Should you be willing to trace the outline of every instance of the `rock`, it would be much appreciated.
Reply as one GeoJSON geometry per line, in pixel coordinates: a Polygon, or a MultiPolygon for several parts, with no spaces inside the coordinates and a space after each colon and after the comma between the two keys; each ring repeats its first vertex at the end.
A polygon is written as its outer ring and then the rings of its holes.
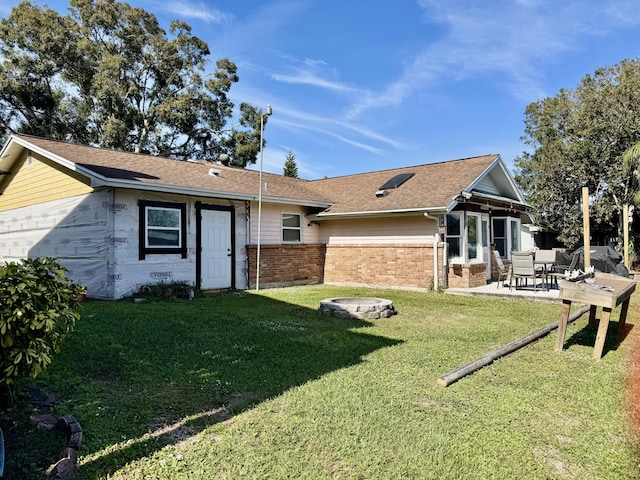
{"type": "Polygon", "coordinates": [[[57,417],[50,414],[40,414],[38,415],[34,415],[29,418],[32,423],[37,425],[37,427],[46,430],[53,430],[57,425],[58,421],[57,417]]]}
{"type": "Polygon", "coordinates": [[[72,480],[75,475],[76,467],[75,462],[71,459],[65,457],[57,462],[52,470],[51,474],[54,478],[62,480],[72,480]]]}

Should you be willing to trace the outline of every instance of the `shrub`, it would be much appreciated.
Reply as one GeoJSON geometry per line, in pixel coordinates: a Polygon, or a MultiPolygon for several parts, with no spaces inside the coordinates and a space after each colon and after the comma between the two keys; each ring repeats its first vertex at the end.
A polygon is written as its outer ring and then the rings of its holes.
{"type": "Polygon", "coordinates": [[[52,355],[59,352],[60,344],[68,333],[72,331],[75,323],[79,318],[79,294],[84,290],[80,286],[73,284],[66,276],[67,270],[52,258],[25,259],[19,263],[10,262],[0,267],[0,389],[7,389],[18,379],[29,376],[34,378],[50,364],[52,355]]]}
{"type": "Polygon", "coordinates": [[[186,299],[190,299],[199,294],[199,292],[187,282],[183,281],[175,281],[173,282],[161,282],[142,285],[134,294],[135,297],[144,298],[148,300],[186,299]]]}

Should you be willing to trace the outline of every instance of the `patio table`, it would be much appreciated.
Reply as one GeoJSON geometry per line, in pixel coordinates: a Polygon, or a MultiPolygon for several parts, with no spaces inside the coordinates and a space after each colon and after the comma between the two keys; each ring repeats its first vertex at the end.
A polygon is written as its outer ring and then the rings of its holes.
{"type": "Polygon", "coordinates": [[[554,263],[549,261],[541,260],[534,260],[534,266],[537,270],[542,268],[543,278],[543,289],[549,289],[548,283],[548,278],[549,274],[552,270],[554,263]]]}
{"type": "Polygon", "coordinates": [[[630,298],[636,287],[635,281],[616,275],[596,272],[593,277],[593,284],[582,281],[574,282],[566,280],[560,280],[560,296],[562,300],[562,310],[558,330],[558,334],[555,349],[558,352],[563,350],[566,331],[572,301],[590,305],[589,326],[595,326],[596,310],[598,306],[602,307],[602,314],[599,324],[593,354],[593,358],[597,360],[601,359],[612,310],[622,303],[619,320],[618,332],[623,334],[630,298]]]}

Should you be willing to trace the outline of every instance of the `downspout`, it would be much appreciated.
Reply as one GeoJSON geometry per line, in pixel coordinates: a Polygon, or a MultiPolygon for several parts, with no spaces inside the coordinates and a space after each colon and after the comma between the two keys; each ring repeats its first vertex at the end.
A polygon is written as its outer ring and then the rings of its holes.
{"type": "Polygon", "coordinates": [[[250,201],[246,200],[245,203],[245,238],[245,258],[244,260],[245,270],[246,288],[249,289],[250,282],[249,267],[249,260],[248,247],[251,242],[251,214],[250,201]]]}
{"type": "Polygon", "coordinates": [[[442,260],[443,274],[443,289],[447,290],[448,286],[448,255],[447,248],[448,244],[445,242],[443,242],[443,255],[442,260]]]}
{"type": "Polygon", "coordinates": [[[434,240],[434,291],[437,292],[439,291],[439,287],[438,260],[438,251],[440,239],[438,231],[436,233],[434,240]]]}
{"type": "Polygon", "coordinates": [[[433,247],[434,253],[433,257],[434,261],[433,268],[434,275],[433,280],[433,288],[434,292],[439,292],[439,278],[438,269],[439,265],[438,258],[438,250],[440,239],[439,233],[437,229],[438,227],[438,219],[430,216],[428,212],[424,212],[424,218],[435,220],[436,226],[436,230],[434,238],[433,247]]]}

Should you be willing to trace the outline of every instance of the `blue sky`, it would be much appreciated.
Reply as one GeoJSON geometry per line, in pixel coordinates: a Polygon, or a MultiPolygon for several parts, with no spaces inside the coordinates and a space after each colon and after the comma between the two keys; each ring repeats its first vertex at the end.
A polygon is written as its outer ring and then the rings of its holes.
{"type": "MultiPolygon", "coordinates": [[[[155,13],[165,28],[171,19],[181,19],[193,26],[193,33],[210,44],[212,68],[218,58],[227,57],[238,65],[240,82],[232,87],[231,97],[236,105],[246,101],[264,110],[269,103],[274,111],[265,130],[264,170],[281,174],[288,150],[294,152],[300,177],[312,179],[435,162],[499,152],[509,167],[526,147],[520,139],[524,132],[524,114],[527,104],[555,94],[562,88],[574,88],[585,74],[640,55],[640,9],[636,0],[548,0],[402,0],[395,2],[368,0],[239,0],[235,1],[155,0],[133,0],[129,3],[155,13]]],[[[33,0],[67,14],[67,0],[33,0]]],[[[0,15],[6,16],[19,0],[2,0],[0,15]]]]}

